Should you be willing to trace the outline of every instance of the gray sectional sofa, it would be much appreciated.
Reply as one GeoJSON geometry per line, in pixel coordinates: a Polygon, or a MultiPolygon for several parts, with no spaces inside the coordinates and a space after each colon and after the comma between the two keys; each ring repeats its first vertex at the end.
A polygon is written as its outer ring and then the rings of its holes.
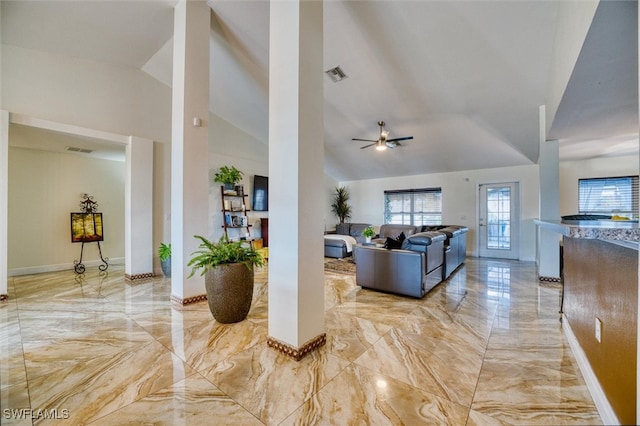
{"type": "Polygon", "coordinates": [[[401,249],[388,249],[372,246],[357,246],[356,283],[361,287],[420,298],[443,280],[445,234],[438,232],[423,232],[408,236],[404,241],[401,249]]]}
{"type": "Polygon", "coordinates": [[[466,226],[454,225],[441,225],[437,226],[427,226],[423,227],[425,231],[435,231],[444,233],[446,237],[445,244],[445,263],[443,273],[443,279],[447,279],[464,261],[466,257],[466,240],[468,229],[466,226]]]}
{"type": "Polygon", "coordinates": [[[372,241],[375,245],[363,245],[365,239],[362,235],[362,231],[371,224],[365,223],[345,223],[337,225],[335,233],[325,235],[325,257],[342,258],[353,254],[348,248],[357,251],[356,274],[356,283],[361,287],[420,298],[442,281],[447,279],[466,259],[466,240],[468,227],[458,225],[421,226],[385,224],[380,227],[379,234],[372,241]],[[406,236],[399,249],[389,249],[383,247],[388,238],[397,239],[402,232],[406,236]]]}
{"type": "Polygon", "coordinates": [[[366,228],[372,225],[365,223],[341,223],[336,226],[335,232],[325,234],[324,249],[324,257],[341,258],[351,256],[352,252],[349,248],[348,242],[357,243],[361,243],[365,242],[365,237],[362,236],[362,231],[366,228]],[[343,237],[346,236],[354,238],[354,241],[349,240],[343,237]]]}
{"type": "Polygon", "coordinates": [[[371,241],[380,244],[384,244],[387,238],[395,239],[399,237],[401,233],[404,233],[405,237],[407,237],[416,233],[420,230],[419,226],[396,224],[383,224],[380,228],[378,236],[371,241]]]}

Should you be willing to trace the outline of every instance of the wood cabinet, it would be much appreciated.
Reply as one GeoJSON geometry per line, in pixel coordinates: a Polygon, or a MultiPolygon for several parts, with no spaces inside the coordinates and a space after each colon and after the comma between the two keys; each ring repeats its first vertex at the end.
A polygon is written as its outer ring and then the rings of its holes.
{"type": "Polygon", "coordinates": [[[221,196],[221,201],[223,220],[223,225],[225,236],[229,238],[237,237],[239,239],[244,238],[251,239],[249,221],[247,216],[246,199],[247,195],[243,193],[230,194],[225,192],[224,186],[220,186],[221,196]],[[235,234],[229,235],[229,230],[235,230],[235,234]]]}
{"type": "Polygon", "coordinates": [[[261,234],[263,239],[263,243],[264,247],[268,247],[268,218],[261,218],[260,222],[261,226],[261,234]]]}

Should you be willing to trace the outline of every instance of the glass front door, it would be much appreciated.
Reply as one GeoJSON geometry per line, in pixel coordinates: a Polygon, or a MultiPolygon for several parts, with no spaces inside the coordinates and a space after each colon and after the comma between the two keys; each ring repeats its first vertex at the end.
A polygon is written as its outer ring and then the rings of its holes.
{"type": "Polygon", "coordinates": [[[480,257],[488,257],[514,259],[518,259],[519,253],[518,249],[519,245],[518,239],[519,231],[518,192],[518,184],[514,182],[501,184],[480,184],[480,214],[478,219],[480,244],[479,253],[480,257]]]}

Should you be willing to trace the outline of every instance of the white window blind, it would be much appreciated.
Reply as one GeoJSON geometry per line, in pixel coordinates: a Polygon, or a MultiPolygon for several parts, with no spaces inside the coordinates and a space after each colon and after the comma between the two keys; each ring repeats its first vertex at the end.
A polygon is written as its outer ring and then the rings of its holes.
{"type": "Polygon", "coordinates": [[[440,225],[442,222],[442,193],[441,188],[424,188],[422,189],[394,190],[385,191],[385,212],[384,221],[388,224],[405,224],[417,226],[424,225],[440,225]]]}
{"type": "Polygon", "coordinates": [[[604,214],[626,216],[630,218],[638,216],[638,176],[628,176],[626,177],[592,178],[593,179],[579,179],[579,214],[604,214]]]}

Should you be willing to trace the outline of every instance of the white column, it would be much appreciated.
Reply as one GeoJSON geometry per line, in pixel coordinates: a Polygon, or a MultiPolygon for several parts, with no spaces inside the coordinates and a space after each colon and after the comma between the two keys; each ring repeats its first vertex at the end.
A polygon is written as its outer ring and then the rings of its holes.
{"type": "Polygon", "coordinates": [[[8,294],[8,242],[8,162],[9,112],[4,110],[0,110],[0,300],[4,299],[8,294]]]}
{"type": "Polygon", "coordinates": [[[133,280],[153,276],[153,256],[154,252],[153,239],[153,141],[131,136],[126,147],[125,207],[125,278],[133,280]]]}
{"type": "Polygon", "coordinates": [[[173,74],[171,165],[171,233],[172,255],[172,298],[187,304],[192,298],[205,294],[204,278],[197,274],[188,279],[189,271],[186,266],[192,253],[197,249],[198,243],[193,236],[197,234],[206,236],[208,231],[208,148],[209,70],[210,18],[211,11],[206,2],[181,0],[175,7],[174,23],[173,74]],[[200,120],[200,126],[194,125],[194,117],[200,120]]]}
{"type": "Polygon", "coordinates": [[[323,340],[324,333],[323,213],[326,209],[323,194],[324,133],[323,124],[323,3],[319,1],[292,1],[271,1],[270,10],[269,184],[270,189],[269,240],[270,251],[269,266],[269,339],[287,345],[293,350],[304,349],[313,341],[323,340]]]}
{"type": "MultiPolygon", "coordinates": [[[[560,220],[559,205],[559,144],[557,140],[546,140],[545,107],[541,105],[539,113],[540,118],[539,167],[540,196],[539,203],[541,220],[560,220]]],[[[539,277],[560,278],[559,245],[559,233],[538,226],[538,273],[539,277]]]]}

